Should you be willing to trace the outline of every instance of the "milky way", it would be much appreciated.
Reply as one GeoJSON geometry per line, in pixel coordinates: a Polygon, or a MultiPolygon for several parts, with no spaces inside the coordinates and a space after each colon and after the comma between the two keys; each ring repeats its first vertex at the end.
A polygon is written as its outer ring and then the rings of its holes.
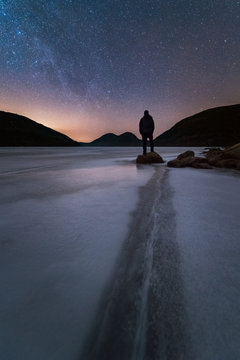
{"type": "Polygon", "coordinates": [[[51,127],[62,131],[79,140],[89,140],[108,131],[119,133],[126,131],[137,132],[138,121],[145,109],[149,109],[156,122],[156,135],[167,129],[182,118],[209,107],[238,103],[240,90],[240,1],[222,0],[137,0],[37,0],[1,0],[0,5],[0,72],[1,76],[0,89],[1,109],[20,113],[51,127]]]}

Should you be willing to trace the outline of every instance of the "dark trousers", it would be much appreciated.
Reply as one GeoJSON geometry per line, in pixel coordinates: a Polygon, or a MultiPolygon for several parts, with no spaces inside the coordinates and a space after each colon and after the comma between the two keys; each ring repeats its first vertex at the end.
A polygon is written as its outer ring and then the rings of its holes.
{"type": "Polygon", "coordinates": [[[147,146],[147,140],[149,137],[150,143],[151,152],[155,151],[154,150],[153,138],[153,134],[142,134],[143,146],[143,154],[146,154],[147,146]]]}

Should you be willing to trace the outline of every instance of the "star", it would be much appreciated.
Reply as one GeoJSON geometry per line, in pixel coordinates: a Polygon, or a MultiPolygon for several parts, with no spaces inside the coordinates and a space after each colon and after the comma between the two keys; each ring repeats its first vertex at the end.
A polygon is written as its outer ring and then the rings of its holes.
{"type": "Polygon", "coordinates": [[[47,106],[49,111],[45,118],[35,119],[47,123],[55,113],[54,118],[64,117],[67,124],[62,127],[83,129],[79,117],[79,111],[92,120],[92,137],[101,131],[113,131],[115,126],[123,131],[128,130],[136,133],[135,120],[139,115],[139,110],[146,106],[162,120],[156,126],[159,133],[167,129],[177,121],[178,107],[185,116],[198,111],[200,107],[208,107],[211,102],[215,105],[221,105],[237,102],[240,89],[240,83],[236,74],[240,73],[239,20],[239,2],[225,1],[223,7],[211,0],[207,0],[203,3],[188,0],[174,1],[144,0],[140,1],[126,0],[78,1],[68,0],[34,1],[23,0],[0,1],[1,30],[0,43],[1,48],[0,73],[2,81],[0,85],[0,94],[9,93],[8,111],[25,109],[25,115],[34,116],[47,106]],[[24,103],[28,104],[35,100],[35,114],[31,107],[24,109],[24,103]],[[22,94],[22,99],[16,100],[16,91],[22,94]],[[211,98],[214,92],[216,99],[211,98]],[[72,116],[68,122],[70,112],[72,116]]]}

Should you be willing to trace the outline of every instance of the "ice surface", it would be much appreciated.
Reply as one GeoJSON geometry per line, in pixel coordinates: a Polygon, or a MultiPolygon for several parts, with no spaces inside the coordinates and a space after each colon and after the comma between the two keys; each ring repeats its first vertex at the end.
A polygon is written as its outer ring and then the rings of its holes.
{"type": "MultiPolygon", "coordinates": [[[[147,267],[142,307],[149,303],[147,286],[158,278],[161,283],[161,273],[164,269],[166,288],[169,274],[174,273],[172,281],[176,280],[175,270],[180,271],[179,277],[183,284],[188,324],[193,351],[192,359],[240,359],[240,298],[239,294],[240,274],[240,233],[239,216],[240,208],[239,195],[240,175],[234,170],[167,169],[166,164],[136,167],[135,159],[141,148],[1,148],[0,153],[0,227],[1,231],[0,272],[1,289],[0,308],[0,336],[1,358],[5,360],[67,360],[79,360],[82,348],[95,316],[103,292],[110,279],[123,244],[133,223],[133,213],[139,201],[139,188],[145,186],[151,178],[157,177],[156,166],[165,171],[165,186],[161,181],[153,187],[159,202],[154,203],[157,215],[154,221],[154,235],[150,257],[155,265],[154,277],[147,267]],[[174,263],[170,253],[176,252],[175,242],[179,248],[180,266],[173,271],[174,263]],[[162,259],[164,266],[155,262],[165,250],[170,259],[162,259]],[[169,202],[173,202],[175,214],[168,210],[169,202]],[[173,189],[166,194],[166,188],[173,189]],[[170,232],[176,228],[176,235],[170,232]]],[[[165,160],[170,160],[189,148],[163,148],[157,150],[165,160]]],[[[140,334],[145,334],[148,320],[142,312],[144,328],[140,334]]],[[[134,345],[143,352],[139,343],[134,345]]],[[[136,332],[135,341],[139,338],[136,332]]],[[[158,298],[159,306],[162,300],[158,298]]],[[[150,186],[147,190],[151,194],[150,186]]]]}
{"type": "Polygon", "coordinates": [[[1,217],[0,221],[1,231],[0,275],[1,283],[1,349],[4,359],[35,359],[75,359],[81,348],[81,343],[93,316],[101,292],[110,274],[115,260],[127,231],[127,227],[136,204],[138,187],[145,184],[153,171],[150,167],[141,171],[136,167],[134,150],[128,151],[93,149],[43,149],[19,149],[1,149],[1,217]]]}
{"type": "Polygon", "coordinates": [[[188,314],[195,359],[204,360],[216,359],[220,360],[231,359],[240,359],[240,229],[239,215],[240,211],[239,191],[240,187],[240,175],[237,171],[227,170],[200,170],[196,171],[192,169],[172,169],[170,175],[170,182],[174,189],[174,204],[177,215],[177,239],[181,255],[182,265],[182,276],[184,283],[188,314]]]}

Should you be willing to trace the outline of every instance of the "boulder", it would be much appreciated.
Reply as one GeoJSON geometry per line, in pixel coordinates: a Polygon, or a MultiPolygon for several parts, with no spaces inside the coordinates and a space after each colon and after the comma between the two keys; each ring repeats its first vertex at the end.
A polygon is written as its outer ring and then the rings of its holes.
{"type": "Polygon", "coordinates": [[[154,152],[152,152],[142,155],[138,155],[137,160],[136,158],[136,163],[139,164],[145,164],[160,163],[164,163],[164,161],[160,155],[158,153],[154,152]]]}
{"type": "Polygon", "coordinates": [[[223,151],[221,148],[217,147],[212,147],[210,148],[205,148],[205,150],[201,153],[205,155],[215,152],[219,152],[223,151]]]}
{"type": "Polygon", "coordinates": [[[224,159],[217,161],[215,166],[217,167],[224,168],[231,168],[240,169],[240,160],[236,159],[231,159],[231,158],[229,159],[224,159]]]}
{"type": "Polygon", "coordinates": [[[195,155],[195,153],[194,152],[189,150],[190,151],[187,151],[178,155],[177,160],[181,160],[185,158],[194,157],[195,155]]]}
{"type": "Polygon", "coordinates": [[[232,157],[240,160],[240,143],[236,144],[235,145],[225,149],[224,152],[226,154],[231,154],[232,157]]]}
{"type": "Polygon", "coordinates": [[[202,169],[212,169],[212,166],[207,162],[202,162],[198,163],[194,163],[193,162],[192,167],[202,169]]]}
{"type": "MultiPolygon", "coordinates": [[[[183,157],[178,156],[177,159],[170,161],[167,164],[168,167],[179,167],[177,168],[188,167],[199,168],[210,169],[212,168],[207,159],[205,158],[198,157],[192,156],[192,154],[189,155],[191,156],[183,157]]],[[[182,155],[184,154],[179,154],[182,155]]]]}
{"type": "Polygon", "coordinates": [[[239,144],[234,145],[234,146],[226,148],[223,150],[222,150],[218,148],[212,148],[207,151],[204,152],[205,156],[209,158],[215,156],[213,157],[229,158],[233,158],[240,159],[240,144],[239,144]]]}
{"type": "Polygon", "coordinates": [[[222,160],[222,157],[220,156],[212,156],[207,158],[209,164],[213,166],[217,166],[217,163],[222,160]]]}
{"type": "Polygon", "coordinates": [[[219,149],[209,149],[205,154],[205,155],[208,160],[209,164],[216,167],[225,168],[229,168],[240,169],[240,144],[237,144],[231,147],[230,147],[223,150],[219,149]]]}
{"type": "Polygon", "coordinates": [[[178,168],[185,167],[185,166],[181,160],[174,159],[176,160],[172,160],[167,163],[167,166],[170,167],[174,167],[178,168]]]}
{"type": "Polygon", "coordinates": [[[204,169],[212,169],[212,166],[222,168],[231,168],[235,169],[240,170],[240,143],[228,148],[223,150],[220,148],[211,148],[203,152],[206,158],[198,157],[194,156],[194,151],[187,151],[181,154],[174,160],[168,162],[167,165],[169,167],[175,167],[179,168],[186,167],[190,167],[204,169]]]}
{"type": "Polygon", "coordinates": [[[219,148],[213,148],[211,149],[207,150],[209,151],[204,151],[203,153],[207,158],[211,157],[220,156],[223,152],[223,150],[219,148]]]}

